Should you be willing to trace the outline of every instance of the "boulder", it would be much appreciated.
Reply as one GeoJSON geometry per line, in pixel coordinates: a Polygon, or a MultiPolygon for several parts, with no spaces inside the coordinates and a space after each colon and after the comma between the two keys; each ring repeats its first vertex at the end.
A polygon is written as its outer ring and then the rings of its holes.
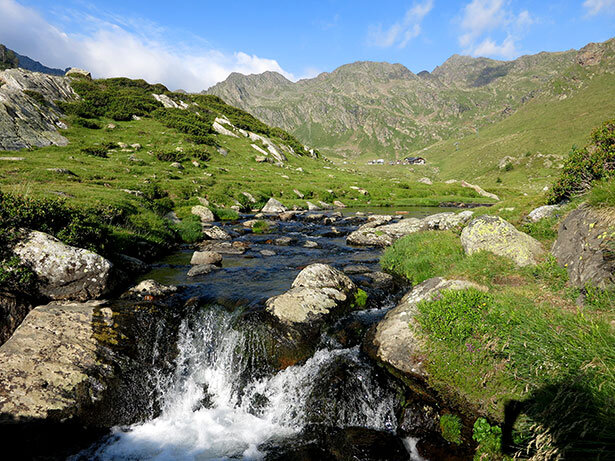
{"type": "Polygon", "coordinates": [[[192,207],[191,211],[194,215],[198,216],[203,223],[207,223],[215,221],[214,213],[208,208],[201,205],[197,205],[192,207]]]}
{"type": "MultiPolygon", "coordinates": [[[[24,445],[19,448],[19,459],[65,459],[69,452],[61,456],[51,456],[59,447],[78,444],[74,434],[99,428],[105,431],[112,426],[132,424],[150,417],[158,401],[154,374],[156,370],[171,374],[172,368],[166,363],[172,356],[181,317],[177,310],[151,304],[147,309],[136,309],[133,302],[115,303],[107,307],[102,300],[84,303],[69,302],[65,303],[55,302],[34,308],[27,316],[8,341],[0,347],[0,430],[3,440],[11,440],[11,434],[17,435],[24,445]],[[77,430],[64,431],[68,426],[77,430]]],[[[89,440],[79,440],[80,444],[89,445],[89,440]]]]}
{"type": "Polygon", "coordinates": [[[91,73],[90,72],[83,69],[77,68],[70,68],[65,74],[66,77],[82,77],[86,78],[90,80],[92,79],[91,73]]]}
{"type": "Polygon", "coordinates": [[[207,227],[203,228],[203,234],[207,239],[216,240],[230,240],[231,236],[224,230],[217,226],[207,227]]]}
{"type": "Polygon", "coordinates": [[[277,254],[274,251],[270,250],[261,250],[260,253],[262,256],[267,257],[271,256],[275,256],[277,254]]]}
{"type": "Polygon", "coordinates": [[[288,246],[292,244],[296,239],[292,237],[281,237],[274,240],[273,243],[278,246],[288,246]]]}
{"type": "Polygon", "coordinates": [[[68,299],[81,301],[98,298],[110,291],[110,277],[113,266],[111,262],[99,255],[91,251],[67,245],[50,235],[36,231],[27,231],[26,236],[13,248],[13,252],[27,265],[31,268],[38,278],[38,288],[41,295],[54,300],[63,300],[68,299]]]}
{"type": "Polygon", "coordinates": [[[423,219],[426,229],[433,230],[449,230],[465,224],[470,220],[474,213],[474,212],[468,210],[460,213],[450,212],[446,212],[428,216],[423,219]]]}
{"type": "Polygon", "coordinates": [[[348,244],[363,246],[374,246],[383,247],[392,245],[398,239],[406,235],[423,230],[425,225],[422,220],[415,218],[406,218],[397,223],[384,225],[375,227],[367,226],[362,226],[348,236],[346,240],[348,244]]]}
{"type": "Polygon", "coordinates": [[[280,213],[285,212],[288,210],[282,203],[277,200],[273,198],[270,198],[266,204],[262,209],[261,212],[266,213],[280,213]]]}
{"type": "Polygon", "coordinates": [[[417,182],[422,183],[427,185],[431,185],[433,184],[432,180],[426,177],[424,177],[417,180],[419,181],[417,182]]]}
{"type": "Polygon", "coordinates": [[[530,222],[537,222],[543,219],[548,218],[553,216],[560,210],[561,206],[557,205],[545,205],[537,208],[533,210],[528,214],[527,219],[530,222]]]}
{"type": "Polygon", "coordinates": [[[307,240],[303,245],[304,248],[319,248],[319,244],[316,242],[307,240]]]}
{"type": "Polygon", "coordinates": [[[334,206],[338,208],[346,208],[346,205],[342,202],[338,200],[335,200],[333,203],[334,206]]]}
{"type": "Polygon", "coordinates": [[[350,302],[356,293],[357,287],[348,277],[338,270],[328,265],[317,263],[308,266],[300,272],[294,281],[290,290],[281,295],[270,298],[266,301],[267,311],[284,324],[310,324],[322,322],[329,314],[337,313],[350,302]]]}
{"type": "Polygon", "coordinates": [[[199,264],[194,266],[188,271],[187,276],[190,277],[195,277],[200,275],[204,275],[208,274],[213,271],[219,269],[219,267],[214,264],[199,264]]]}
{"type": "Polygon", "coordinates": [[[222,261],[222,256],[218,252],[212,251],[195,251],[191,259],[190,264],[195,265],[211,264],[215,264],[219,265],[222,261]]]}
{"type": "Polygon", "coordinates": [[[602,210],[596,211],[586,206],[582,206],[568,214],[559,226],[557,239],[553,246],[552,251],[559,264],[567,268],[571,283],[579,288],[589,284],[603,288],[615,282],[615,214],[611,211],[602,210]]]}
{"type": "Polygon", "coordinates": [[[383,320],[378,323],[372,340],[373,346],[372,352],[378,360],[407,376],[423,380],[426,376],[424,361],[425,357],[424,345],[420,334],[417,330],[416,316],[418,312],[417,306],[420,301],[433,299],[443,290],[462,290],[470,288],[474,288],[486,291],[485,288],[471,282],[460,280],[448,280],[437,277],[425,281],[415,287],[402,298],[398,305],[387,313],[383,320]]]}
{"type": "Polygon", "coordinates": [[[295,189],[292,191],[296,194],[299,199],[303,199],[304,198],[304,194],[298,190],[296,189],[295,189]]]}
{"type": "Polygon", "coordinates": [[[239,138],[239,136],[232,131],[226,128],[216,121],[212,124],[212,129],[215,131],[219,134],[232,137],[239,138]]]}
{"type": "Polygon", "coordinates": [[[128,293],[132,295],[145,296],[163,296],[171,294],[177,292],[178,288],[175,286],[170,286],[164,285],[152,279],[148,279],[141,282],[129,290],[128,293]]]}
{"type": "Polygon", "coordinates": [[[318,206],[309,201],[307,201],[306,204],[308,208],[308,211],[319,211],[321,208],[318,206]]]}
{"type": "Polygon", "coordinates": [[[472,220],[463,230],[461,234],[461,242],[466,254],[472,254],[481,251],[488,251],[500,256],[511,258],[518,266],[536,265],[545,252],[541,244],[529,235],[519,231],[511,224],[500,217],[484,215],[472,220]]]}

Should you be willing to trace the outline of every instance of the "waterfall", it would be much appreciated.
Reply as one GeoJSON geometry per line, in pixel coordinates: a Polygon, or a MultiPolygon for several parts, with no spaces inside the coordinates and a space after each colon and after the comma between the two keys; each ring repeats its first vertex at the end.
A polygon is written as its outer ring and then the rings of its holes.
{"type": "Polygon", "coordinates": [[[266,349],[250,327],[243,329],[234,315],[222,309],[213,307],[202,311],[194,318],[187,319],[182,323],[176,369],[172,375],[158,380],[162,399],[162,413],[152,420],[126,428],[119,428],[92,454],[94,458],[105,460],[172,460],[183,459],[190,460],[263,459],[262,445],[295,436],[308,424],[320,424],[338,427],[358,426],[382,430],[394,430],[396,423],[394,412],[394,392],[385,386],[379,386],[372,367],[363,360],[357,347],[345,349],[321,349],[304,363],[272,374],[257,373],[254,359],[266,349]],[[336,381],[336,373],[344,377],[336,381]]]}

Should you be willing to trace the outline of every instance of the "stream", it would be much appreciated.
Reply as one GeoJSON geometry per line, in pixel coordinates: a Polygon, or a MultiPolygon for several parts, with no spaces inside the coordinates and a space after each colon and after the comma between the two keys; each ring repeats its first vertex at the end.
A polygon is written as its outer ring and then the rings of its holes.
{"type": "MultiPolygon", "coordinates": [[[[379,271],[380,249],[348,247],[345,242],[346,235],[357,228],[366,219],[357,217],[351,210],[343,214],[327,212],[324,217],[305,215],[288,222],[278,222],[268,234],[254,234],[240,223],[254,216],[242,216],[238,223],[218,224],[246,249],[243,254],[223,254],[222,268],[205,275],[187,277],[193,248],[183,248],[156,264],[144,278],[182,287],[185,299],[198,299],[197,305],[182,321],[172,374],[151,370],[161,409],[145,422],[113,429],[112,433],[72,459],[127,460],[324,460],[328,459],[385,460],[424,460],[417,453],[415,440],[397,436],[400,395],[399,385],[361,351],[361,341],[368,328],[380,320],[404,292],[404,287],[379,289],[370,284],[366,273],[379,271]],[[265,300],[286,291],[302,268],[316,262],[329,264],[343,271],[370,294],[369,301],[363,310],[353,311],[337,321],[318,338],[311,356],[281,369],[269,365],[267,358],[271,337],[263,315],[265,300]],[[275,245],[275,238],[291,237],[294,241],[288,246],[275,245]],[[316,242],[313,248],[305,248],[305,242],[316,242]],[[349,333],[349,325],[358,333],[349,333]]],[[[414,208],[405,210],[408,216],[422,217],[445,209],[414,208]]]]}

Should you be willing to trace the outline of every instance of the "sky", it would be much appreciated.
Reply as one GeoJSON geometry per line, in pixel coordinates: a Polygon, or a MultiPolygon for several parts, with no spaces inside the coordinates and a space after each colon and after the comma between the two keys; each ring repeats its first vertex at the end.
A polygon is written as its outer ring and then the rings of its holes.
{"type": "Polygon", "coordinates": [[[0,44],[52,67],[78,67],[87,69],[96,77],[127,76],[164,84],[172,90],[200,91],[226,78],[231,72],[260,73],[269,70],[280,72],[293,81],[331,71],[343,64],[358,61],[383,61],[401,63],[414,72],[431,71],[455,53],[509,60],[525,54],[580,48],[590,42],[601,42],[615,36],[615,0],[540,0],[468,0],[456,1],[438,0],[382,1],[352,0],[221,1],[149,0],[0,0],[0,44]]]}

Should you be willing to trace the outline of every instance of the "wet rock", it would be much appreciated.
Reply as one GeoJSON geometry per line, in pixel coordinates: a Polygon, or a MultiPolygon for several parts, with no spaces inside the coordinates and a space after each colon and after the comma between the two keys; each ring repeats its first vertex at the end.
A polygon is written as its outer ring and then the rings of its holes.
{"type": "Polygon", "coordinates": [[[318,243],[313,241],[309,241],[308,239],[303,245],[303,247],[308,248],[318,248],[320,247],[318,243]]]}
{"type": "Polygon", "coordinates": [[[192,206],[191,213],[194,215],[198,216],[203,223],[207,223],[215,221],[215,218],[212,211],[208,208],[204,206],[200,205],[192,206]]]}
{"type": "Polygon", "coordinates": [[[277,254],[274,251],[270,250],[261,250],[260,253],[261,255],[267,257],[274,256],[277,254]]]}
{"type": "Polygon", "coordinates": [[[418,332],[415,318],[418,313],[417,305],[420,301],[433,299],[443,290],[463,290],[469,288],[486,289],[474,283],[461,280],[448,280],[441,278],[433,278],[425,281],[415,287],[405,295],[397,306],[388,312],[383,320],[378,324],[373,338],[374,354],[377,359],[399,371],[403,375],[422,381],[426,376],[424,360],[425,356],[423,340],[418,332]]]}
{"type": "Polygon", "coordinates": [[[195,277],[200,275],[204,275],[208,274],[213,271],[219,269],[219,266],[217,266],[213,264],[199,264],[194,266],[188,271],[187,276],[190,277],[195,277]]]}
{"type": "Polygon", "coordinates": [[[344,273],[349,274],[362,274],[367,273],[371,271],[369,267],[362,265],[350,265],[343,268],[344,273]]]}
{"type": "Polygon", "coordinates": [[[278,214],[278,217],[280,220],[286,222],[292,220],[297,216],[298,212],[296,211],[289,211],[278,214]]]}
{"type": "Polygon", "coordinates": [[[472,254],[481,251],[488,251],[500,256],[510,257],[518,266],[536,265],[545,252],[541,244],[529,235],[519,231],[512,225],[500,217],[484,215],[472,220],[463,230],[461,234],[461,242],[466,254],[472,254]]]}
{"type": "Polygon", "coordinates": [[[307,221],[315,222],[316,221],[321,221],[325,219],[326,217],[326,215],[322,213],[313,213],[315,214],[310,214],[306,215],[304,219],[307,221]]]}
{"type": "Polygon", "coordinates": [[[288,210],[282,203],[277,200],[273,198],[270,198],[266,204],[262,209],[261,211],[264,213],[280,213],[288,211],[288,210]]]}
{"type": "Polygon", "coordinates": [[[221,254],[234,255],[240,255],[245,253],[247,246],[244,246],[245,242],[239,242],[217,241],[205,241],[199,243],[199,249],[206,251],[214,251],[221,254]]]}
{"type": "Polygon", "coordinates": [[[113,264],[103,257],[91,251],[67,245],[50,235],[36,231],[26,231],[25,237],[13,247],[13,252],[26,264],[31,268],[38,278],[38,289],[41,295],[51,299],[58,300],[68,299],[81,301],[100,297],[111,290],[110,281],[113,264]]]}
{"type": "Polygon", "coordinates": [[[123,271],[129,274],[133,275],[142,274],[150,270],[151,266],[139,259],[134,257],[122,254],[117,255],[117,261],[121,267],[123,271]]]}
{"type": "Polygon", "coordinates": [[[330,266],[323,264],[312,264],[301,271],[295,279],[290,290],[281,295],[270,298],[266,301],[267,311],[283,323],[288,324],[296,324],[320,322],[330,314],[335,313],[347,304],[356,292],[356,286],[346,275],[330,266]]]}
{"type": "Polygon", "coordinates": [[[214,251],[195,251],[192,256],[190,264],[195,265],[204,265],[215,264],[219,265],[222,261],[222,256],[218,253],[214,251]]]}
{"type": "Polygon", "coordinates": [[[410,402],[404,409],[398,429],[404,434],[416,437],[440,433],[439,418],[438,412],[430,405],[420,402],[410,402]]]}
{"type": "Polygon", "coordinates": [[[148,279],[141,282],[129,290],[128,293],[132,295],[147,296],[163,296],[171,294],[177,292],[178,290],[177,286],[168,285],[164,285],[152,279],[148,279]]]}
{"type": "Polygon", "coordinates": [[[213,240],[230,240],[231,236],[224,230],[217,226],[213,226],[209,227],[205,227],[203,230],[203,235],[207,238],[213,240]]]}
{"type": "Polygon", "coordinates": [[[559,225],[557,241],[553,245],[552,252],[560,265],[566,267],[572,284],[578,287],[583,287],[588,284],[604,288],[615,282],[615,217],[612,211],[603,210],[597,211],[583,205],[569,214],[559,225]]]}
{"type": "Polygon", "coordinates": [[[243,222],[241,226],[252,229],[257,223],[266,223],[266,225],[270,228],[275,228],[277,225],[277,223],[273,221],[269,220],[258,219],[254,219],[252,220],[248,220],[243,222]]]}
{"type": "Polygon", "coordinates": [[[558,205],[545,205],[537,208],[531,211],[527,216],[527,220],[531,222],[537,222],[543,219],[551,217],[555,215],[562,207],[558,205]]]}
{"type": "Polygon", "coordinates": [[[296,240],[295,238],[291,237],[281,237],[276,239],[275,239],[273,243],[278,246],[288,246],[295,242],[296,240]]]}

